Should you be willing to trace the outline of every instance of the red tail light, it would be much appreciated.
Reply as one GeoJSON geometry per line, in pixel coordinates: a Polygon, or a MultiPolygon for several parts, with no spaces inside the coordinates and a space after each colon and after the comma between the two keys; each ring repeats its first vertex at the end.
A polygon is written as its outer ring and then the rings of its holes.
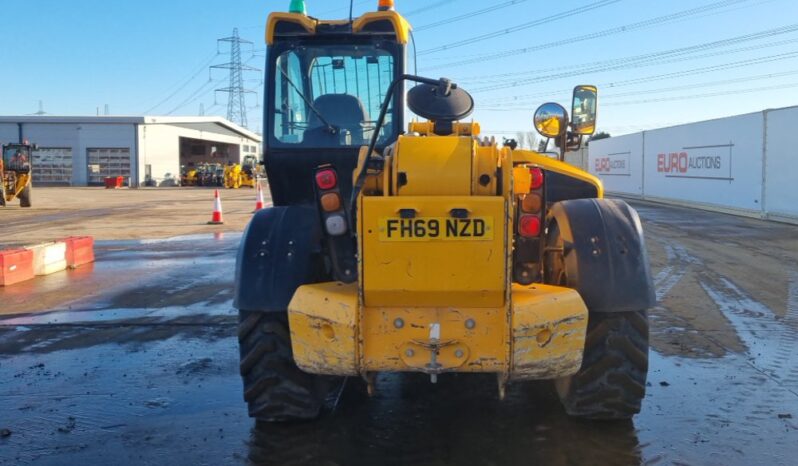
{"type": "Polygon", "coordinates": [[[329,168],[327,169],[323,169],[317,172],[315,177],[317,186],[322,190],[329,190],[335,188],[337,185],[337,176],[334,170],[329,168]]]}
{"type": "Polygon", "coordinates": [[[540,189],[543,185],[544,181],[544,176],[543,171],[539,168],[530,168],[530,173],[532,178],[531,183],[531,189],[534,190],[540,189]]]}
{"type": "Polygon", "coordinates": [[[521,236],[526,237],[539,237],[541,230],[541,221],[539,217],[534,215],[522,215],[519,220],[519,232],[521,236]]]}

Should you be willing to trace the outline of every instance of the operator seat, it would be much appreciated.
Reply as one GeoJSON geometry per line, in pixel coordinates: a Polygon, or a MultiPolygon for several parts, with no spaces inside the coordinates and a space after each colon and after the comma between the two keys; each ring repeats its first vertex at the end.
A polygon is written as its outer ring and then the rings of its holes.
{"type": "MultiPolygon", "coordinates": [[[[327,94],[319,97],[314,101],[313,105],[329,124],[339,128],[343,132],[348,130],[351,134],[351,145],[359,146],[364,144],[364,124],[369,119],[365,108],[359,97],[347,94],[327,94]]],[[[343,136],[339,134],[331,134],[325,124],[312,109],[309,114],[308,128],[304,135],[304,144],[317,147],[338,147],[342,145],[343,136]]]]}

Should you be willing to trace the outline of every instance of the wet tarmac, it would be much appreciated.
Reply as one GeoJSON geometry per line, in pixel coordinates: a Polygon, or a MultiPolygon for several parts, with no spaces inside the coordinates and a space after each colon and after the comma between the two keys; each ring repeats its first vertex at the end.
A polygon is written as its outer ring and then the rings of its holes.
{"type": "Polygon", "coordinates": [[[415,465],[564,465],[589,464],[792,465],[798,456],[798,227],[677,208],[636,204],[644,221],[660,305],[651,311],[652,345],[648,390],[642,413],[631,422],[597,423],[566,418],[549,382],[512,384],[505,401],[499,402],[493,376],[446,375],[435,386],[421,375],[381,375],[376,396],[369,400],[358,380],[348,380],[321,421],[278,426],[254,424],[246,415],[237,368],[236,314],[231,305],[233,266],[240,234],[202,235],[165,240],[99,242],[94,266],[51,276],[0,291],[0,465],[136,464],[415,465]]]}

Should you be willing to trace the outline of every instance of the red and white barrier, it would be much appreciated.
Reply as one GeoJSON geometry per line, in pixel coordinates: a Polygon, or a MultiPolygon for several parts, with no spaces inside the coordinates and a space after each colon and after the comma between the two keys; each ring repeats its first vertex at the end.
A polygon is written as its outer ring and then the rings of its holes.
{"type": "Polygon", "coordinates": [[[94,262],[94,237],[85,236],[81,237],[71,237],[58,241],[39,244],[17,249],[0,250],[0,286],[8,286],[32,279],[36,276],[49,275],[69,268],[73,269],[89,263],[94,262]]]}
{"type": "Polygon", "coordinates": [[[51,242],[27,247],[25,248],[33,252],[33,266],[35,275],[40,276],[47,275],[67,269],[66,254],[66,244],[61,242],[51,242]]]}
{"type": "Polygon", "coordinates": [[[32,279],[35,276],[33,263],[34,255],[32,251],[25,249],[15,249],[11,250],[0,251],[0,286],[9,286],[32,279]]]}
{"type": "Polygon", "coordinates": [[[66,244],[66,254],[65,256],[68,268],[73,269],[94,262],[94,238],[89,236],[82,236],[80,237],[69,237],[59,241],[66,244]]]}

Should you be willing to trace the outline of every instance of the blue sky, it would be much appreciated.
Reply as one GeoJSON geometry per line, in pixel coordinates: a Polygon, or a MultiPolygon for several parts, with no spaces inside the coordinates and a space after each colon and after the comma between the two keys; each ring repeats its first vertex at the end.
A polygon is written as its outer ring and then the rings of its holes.
{"type": "MultiPolygon", "coordinates": [[[[798,104],[798,3],[794,0],[561,0],[553,3],[534,0],[397,0],[397,7],[417,29],[419,74],[450,77],[474,94],[478,109],[474,116],[487,134],[513,136],[518,131],[531,131],[533,110],[541,103],[552,99],[567,105],[574,84],[598,84],[601,91],[599,129],[618,135],[668,125],[798,104]]],[[[126,1],[90,0],[2,0],[4,31],[0,43],[0,115],[36,113],[40,99],[49,115],[93,115],[107,103],[113,115],[154,114],[197,115],[201,103],[209,114],[226,114],[226,94],[214,95],[212,88],[227,86],[225,71],[208,72],[207,65],[229,62],[229,55],[217,53],[216,39],[230,35],[237,26],[242,36],[255,42],[253,50],[245,49],[244,61],[262,69],[263,29],[269,11],[287,11],[289,0],[238,0],[231,2],[196,0],[148,0],[126,1]]],[[[348,16],[349,0],[307,0],[310,14],[331,19],[348,16]]],[[[249,99],[250,128],[260,130],[260,95],[249,99]]],[[[355,15],[375,8],[378,0],[355,0],[355,15]]],[[[246,85],[259,90],[262,77],[251,72],[246,85]]]]}

